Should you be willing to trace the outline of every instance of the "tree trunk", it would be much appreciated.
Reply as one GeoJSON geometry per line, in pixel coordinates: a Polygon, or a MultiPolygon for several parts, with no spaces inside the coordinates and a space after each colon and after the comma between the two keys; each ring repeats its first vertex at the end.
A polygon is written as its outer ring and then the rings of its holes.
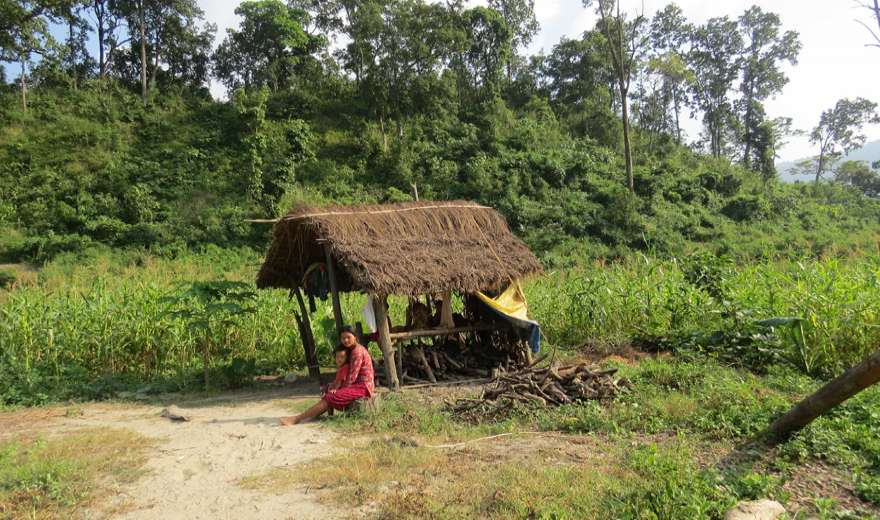
{"type": "Polygon", "coordinates": [[[147,75],[146,71],[147,67],[145,39],[145,20],[143,0],[139,0],[138,5],[139,31],[140,39],[140,75],[142,91],[142,98],[145,106],[147,102],[147,75]]]}
{"type": "Polygon", "coordinates": [[[69,35],[69,45],[70,59],[72,83],[73,90],[76,91],[78,87],[78,82],[76,66],[76,59],[74,37],[73,14],[71,10],[71,19],[68,23],[69,35]]]}
{"type": "Polygon", "coordinates": [[[22,104],[23,110],[26,114],[28,110],[27,99],[27,80],[26,76],[27,72],[27,62],[23,53],[20,57],[21,70],[20,77],[20,87],[22,99],[22,104]]]}
{"type": "Polygon", "coordinates": [[[629,129],[628,105],[627,98],[627,93],[624,86],[620,84],[621,94],[622,117],[623,127],[624,151],[627,182],[627,186],[631,193],[634,193],[633,163],[629,129]]]}
{"type": "Polygon", "coordinates": [[[99,77],[103,78],[106,72],[105,53],[104,43],[105,41],[105,13],[102,1],[104,0],[94,0],[94,7],[96,23],[95,22],[98,39],[99,63],[99,77]]]}
{"type": "Polygon", "coordinates": [[[681,145],[682,141],[681,139],[680,118],[680,105],[678,97],[678,92],[676,88],[673,88],[673,98],[675,117],[675,124],[676,130],[677,144],[681,145]]]}
{"type": "Polygon", "coordinates": [[[791,435],[808,425],[813,420],[859,392],[875,384],[880,382],[880,349],[868,358],[828,383],[793,407],[785,414],[774,421],[767,430],[767,439],[772,445],[783,441],[791,435]]]}
{"type": "Polygon", "coordinates": [[[817,162],[817,167],[814,186],[817,190],[820,180],[820,178],[824,168],[824,149],[820,151],[819,158],[817,162]]]}
{"type": "Polygon", "coordinates": [[[149,85],[151,89],[155,90],[157,78],[157,74],[159,67],[160,56],[159,52],[160,48],[159,44],[158,35],[156,39],[153,43],[153,59],[152,72],[150,76],[149,85]]]}
{"type": "MultiPolygon", "coordinates": [[[[745,134],[744,138],[745,142],[744,165],[746,169],[751,169],[751,159],[750,155],[751,153],[752,137],[751,133],[753,112],[751,99],[746,99],[747,104],[745,122],[745,134]]],[[[752,96],[750,92],[748,96],[752,96]]]]}

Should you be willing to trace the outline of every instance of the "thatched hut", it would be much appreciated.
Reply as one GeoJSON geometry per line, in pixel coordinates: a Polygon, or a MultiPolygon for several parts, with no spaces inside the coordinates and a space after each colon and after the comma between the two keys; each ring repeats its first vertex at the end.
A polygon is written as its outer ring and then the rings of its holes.
{"type": "MultiPolygon", "coordinates": [[[[261,288],[287,288],[296,294],[304,315],[306,310],[299,292],[314,265],[326,266],[337,325],[343,324],[338,297],[339,292],[363,292],[373,298],[380,343],[388,368],[393,338],[387,324],[386,296],[393,295],[416,297],[423,295],[443,295],[447,302],[452,291],[464,294],[502,289],[513,281],[542,271],[540,263],[526,245],[511,232],[502,216],[492,208],[467,201],[423,201],[395,204],[351,206],[302,207],[275,221],[274,238],[258,276],[257,285],[261,288]]],[[[446,320],[445,326],[431,331],[407,331],[408,337],[447,333],[453,325],[446,320]]],[[[388,373],[389,380],[397,383],[395,375],[388,373]]]]}

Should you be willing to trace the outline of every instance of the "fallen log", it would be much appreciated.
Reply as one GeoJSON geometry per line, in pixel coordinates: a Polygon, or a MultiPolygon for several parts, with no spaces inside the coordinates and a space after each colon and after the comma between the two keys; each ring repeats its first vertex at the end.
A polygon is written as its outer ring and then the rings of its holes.
{"type": "Polygon", "coordinates": [[[806,426],[815,419],[861,391],[875,384],[880,382],[880,349],[874,354],[829,382],[817,391],[800,402],[772,423],[765,433],[765,440],[771,444],[777,444],[785,440],[793,434],[806,426]]]}

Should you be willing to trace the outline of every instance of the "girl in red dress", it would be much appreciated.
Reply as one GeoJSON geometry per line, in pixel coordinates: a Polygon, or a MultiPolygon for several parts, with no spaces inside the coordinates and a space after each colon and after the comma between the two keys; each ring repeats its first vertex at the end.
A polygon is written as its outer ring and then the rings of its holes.
{"type": "Polygon", "coordinates": [[[347,351],[347,362],[339,367],[336,378],[323,395],[320,401],[304,412],[296,416],[284,417],[280,421],[283,426],[294,425],[314,418],[324,413],[330,409],[342,410],[346,408],[356,400],[373,397],[374,389],[374,374],[371,356],[366,348],[358,343],[356,336],[350,327],[344,327],[340,334],[340,343],[347,351]],[[347,370],[342,372],[346,366],[347,370]]]}

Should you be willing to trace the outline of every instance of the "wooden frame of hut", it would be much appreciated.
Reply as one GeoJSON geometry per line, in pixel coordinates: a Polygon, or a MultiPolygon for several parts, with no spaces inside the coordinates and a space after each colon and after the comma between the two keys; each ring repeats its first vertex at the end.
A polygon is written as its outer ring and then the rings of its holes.
{"type": "Polygon", "coordinates": [[[301,312],[297,317],[311,376],[319,376],[308,314],[301,292],[304,277],[308,268],[317,263],[325,263],[330,285],[334,316],[338,330],[344,322],[339,297],[340,292],[363,292],[371,297],[378,330],[378,341],[384,357],[386,383],[396,389],[400,383],[394,361],[393,341],[426,336],[436,337],[485,329],[488,325],[475,323],[457,327],[452,323],[451,296],[453,291],[464,294],[480,291],[498,291],[515,280],[543,272],[539,261],[523,242],[511,233],[504,218],[492,208],[467,201],[422,201],[396,204],[352,206],[301,207],[274,222],[274,238],[258,276],[258,288],[288,288],[296,297],[301,312]],[[389,295],[416,297],[423,295],[442,295],[442,319],[439,327],[392,332],[387,318],[387,299],[389,295]]]}

